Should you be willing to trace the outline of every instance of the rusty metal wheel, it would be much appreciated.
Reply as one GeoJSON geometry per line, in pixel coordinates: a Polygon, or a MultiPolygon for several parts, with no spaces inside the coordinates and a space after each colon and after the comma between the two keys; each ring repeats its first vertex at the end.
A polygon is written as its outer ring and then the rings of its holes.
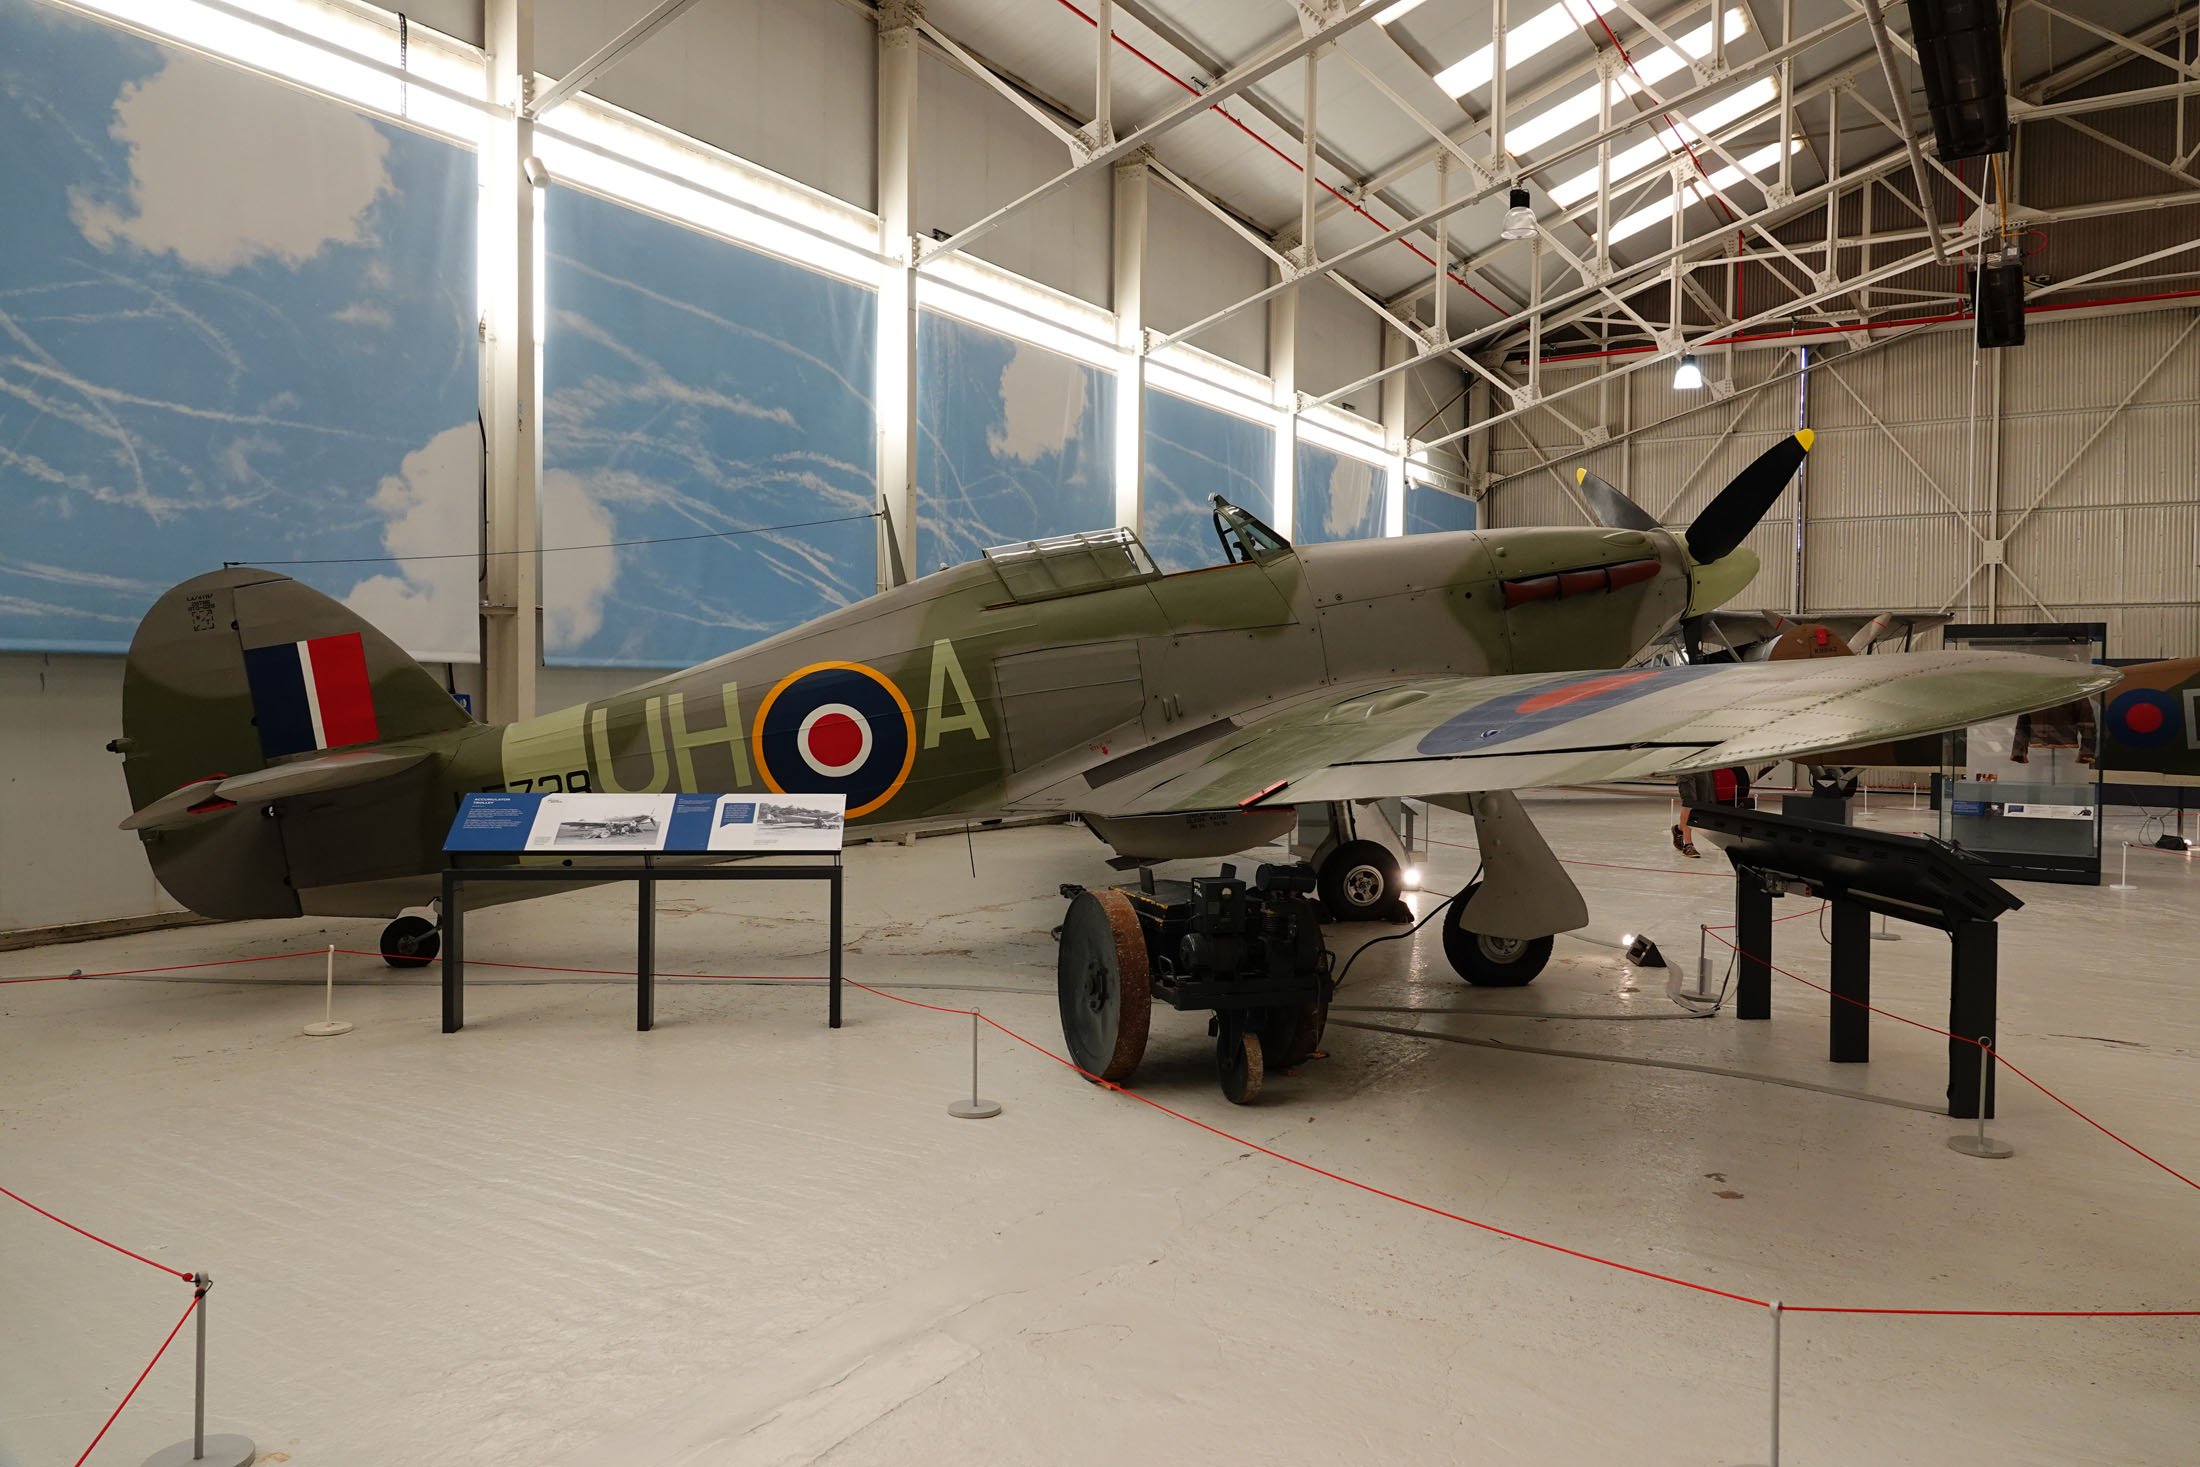
{"type": "Polygon", "coordinates": [[[1114,890],[1087,890],[1072,899],[1062,927],[1058,963],[1058,998],[1065,1041],[1073,1061],[1089,1077],[1118,1083],[1129,1078],[1141,1060],[1148,1037],[1151,1003],[1148,954],[1138,918],[1129,898],[1114,890]]]}
{"type": "Polygon", "coordinates": [[[1218,1037],[1216,1053],[1218,1076],[1223,1094],[1232,1104],[1247,1105],[1257,1100],[1263,1085],[1265,1070],[1262,1040],[1257,1032],[1225,1022],[1218,1037]]]}
{"type": "Polygon", "coordinates": [[[1265,1065],[1277,1069],[1290,1069],[1307,1062],[1318,1050],[1326,1026],[1327,1002],[1295,1008],[1270,1009],[1260,1030],[1265,1065]]]}

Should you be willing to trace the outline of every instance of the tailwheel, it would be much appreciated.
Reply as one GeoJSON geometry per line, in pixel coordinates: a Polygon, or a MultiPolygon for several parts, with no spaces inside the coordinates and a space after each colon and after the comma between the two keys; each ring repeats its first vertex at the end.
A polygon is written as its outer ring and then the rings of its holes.
{"type": "Polygon", "coordinates": [[[1553,950],[1553,937],[1507,938],[1472,931],[1461,925],[1461,916],[1482,884],[1478,881],[1469,886],[1452,905],[1443,926],[1443,946],[1448,961],[1463,980],[1477,986],[1521,987],[1540,975],[1553,950]]]}
{"type": "Polygon", "coordinates": [[[440,949],[440,934],[436,923],[426,918],[415,915],[398,916],[388,924],[381,935],[379,950],[386,964],[399,969],[424,967],[438,956],[440,949]]]}
{"type": "Polygon", "coordinates": [[[1062,926],[1058,962],[1058,998],[1064,1036],[1072,1060],[1089,1079],[1120,1082],[1129,1078],[1142,1058],[1148,1036],[1151,1003],[1148,955],[1139,920],[1129,899],[1117,890],[1086,890],[1073,897],[1062,926]]]}
{"type": "Polygon", "coordinates": [[[1318,876],[1318,891],[1325,908],[1338,921],[1379,921],[1401,897],[1404,890],[1402,870],[1395,855],[1380,843],[1354,839],[1338,845],[1322,863],[1318,876]]]}
{"type": "Polygon", "coordinates": [[[1219,1027],[1216,1053],[1218,1077],[1223,1095],[1233,1104],[1244,1105],[1253,1103],[1260,1095],[1265,1073],[1263,1046],[1259,1033],[1234,1022],[1225,1021],[1219,1027]]]}
{"type": "Polygon", "coordinates": [[[1317,1052],[1326,1027],[1327,1002],[1292,1008],[1273,1008],[1268,1010],[1259,1032],[1265,1065],[1288,1071],[1306,1062],[1317,1052]]]}

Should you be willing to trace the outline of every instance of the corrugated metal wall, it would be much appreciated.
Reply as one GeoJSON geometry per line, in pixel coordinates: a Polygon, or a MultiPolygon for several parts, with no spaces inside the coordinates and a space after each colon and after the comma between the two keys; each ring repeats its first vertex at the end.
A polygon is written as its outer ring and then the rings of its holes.
{"type": "MultiPolygon", "coordinates": [[[[1918,335],[1853,358],[1815,347],[1806,387],[1797,386],[1795,348],[1737,353],[1733,398],[1674,392],[1662,367],[1639,372],[1603,392],[1587,389],[1555,405],[1578,424],[1632,437],[1583,454],[1575,431],[1540,411],[1492,429],[1485,524],[1581,523],[1584,517],[1563,486],[1584,465],[1621,486],[1668,524],[1683,525],[1736,470],[1782,434],[1806,424],[1819,435],[1803,479],[1750,539],[1765,567],[1738,605],[1814,611],[1949,611],[1972,620],[2106,622],[2112,656],[2180,656],[2200,651],[2200,315],[2187,309],[2062,321],[2032,318],[2025,348],[1975,354],[1966,329],[1918,335]],[[1795,597],[1797,500],[1802,522],[1802,595],[1795,597]],[[2003,541],[2003,567],[1986,567],[1985,541],[2003,541]]],[[[1581,380],[1578,368],[1546,371],[1546,391],[1581,380]]],[[[1706,377],[1724,374],[1726,362],[1706,356],[1706,377]]]]}

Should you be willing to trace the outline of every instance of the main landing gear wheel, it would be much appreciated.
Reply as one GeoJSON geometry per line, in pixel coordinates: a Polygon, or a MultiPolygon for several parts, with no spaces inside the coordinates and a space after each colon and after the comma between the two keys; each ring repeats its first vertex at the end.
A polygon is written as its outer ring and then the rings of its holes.
{"type": "Polygon", "coordinates": [[[1530,939],[1504,938],[1470,931],[1461,925],[1460,916],[1483,883],[1474,882],[1453,903],[1443,925],[1443,945],[1447,959],[1461,978],[1476,986],[1514,987],[1528,984],[1544,969],[1554,947],[1551,936],[1530,939]]]}
{"type": "Polygon", "coordinates": [[[1148,955],[1140,923],[1130,900],[1120,891],[1083,891],[1073,898],[1062,927],[1058,961],[1058,998],[1064,1036],[1072,1060],[1090,1079],[1118,1082],[1128,1079],[1142,1059],[1148,1036],[1151,1002],[1148,955]]]}
{"type": "Polygon", "coordinates": [[[1220,1025],[1216,1053],[1218,1077],[1223,1094],[1232,1104],[1245,1105],[1253,1103],[1259,1097],[1265,1074],[1263,1047],[1259,1033],[1225,1021],[1220,1025]]]}
{"type": "Polygon", "coordinates": [[[1403,894],[1403,874],[1394,853],[1377,842],[1354,839],[1340,844],[1323,862],[1318,875],[1318,893],[1327,911],[1338,921],[1378,921],[1403,894]]]}
{"type": "Polygon", "coordinates": [[[440,935],[436,923],[420,916],[400,916],[390,922],[381,935],[379,950],[384,960],[390,967],[402,969],[424,967],[438,956],[440,949],[440,935]]]}

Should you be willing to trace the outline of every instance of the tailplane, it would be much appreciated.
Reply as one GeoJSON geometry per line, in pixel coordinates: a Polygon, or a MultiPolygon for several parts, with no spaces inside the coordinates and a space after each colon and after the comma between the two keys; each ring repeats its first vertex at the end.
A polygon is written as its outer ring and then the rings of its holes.
{"type": "Polygon", "coordinates": [[[420,764],[425,755],[389,754],[387,744],[467,729],[473,722],[435,678],[372,625],[323,593],[274,572],[239,566],[194,578],[164,593],[140,622],[124,667],[123,736],[110,746],[122,753],[136,829],[163,887],[192,910],[218,917],[292,916],[301,910],[289,856],[270,799],[389,779],[420,764]]]}

